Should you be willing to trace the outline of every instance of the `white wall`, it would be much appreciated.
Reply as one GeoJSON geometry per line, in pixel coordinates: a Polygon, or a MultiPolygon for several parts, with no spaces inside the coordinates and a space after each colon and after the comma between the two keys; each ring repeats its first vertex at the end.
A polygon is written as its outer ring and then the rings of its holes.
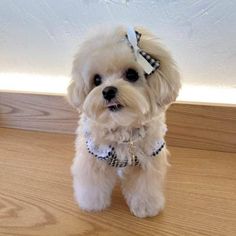
{"type": "Polygon", "coordinates": [[[34,73],[44,75],[53,75],[68,76],[70,72],[71,60],[80,39],[87,29],[98,23],[121,23],[146,26],[157,34],[172,52],[181,70],[185,84],[198,85],[207,85],[236,87],[236,0],[223,0],[154,0],[102,0],[98,1],[90,0],[0,0],[0,73],[34,73]]]}

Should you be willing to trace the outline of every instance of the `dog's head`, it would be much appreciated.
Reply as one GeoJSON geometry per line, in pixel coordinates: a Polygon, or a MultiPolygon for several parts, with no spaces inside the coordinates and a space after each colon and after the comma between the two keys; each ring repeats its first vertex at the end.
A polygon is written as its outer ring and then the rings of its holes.
{"type": "Polygon", "coordinates": [[[168,105],[176,99],[180,86],[179,76],[174,62],[167,50],[162,46],[155,36],[142,28],[135,28],[136,33],[136,37],[140,37],[137,42],[140,49],[150,58],[161,64],[149,74],[137,58],[137,54],[141,51],[137,51],[131,41],[125,27],[117,27],[97,31],[89,36],[82,44],[74,59],[72,73],[72,79],[68,89],[68,96],[70,103],[87,116],[97,122],[111,127],[118,126],[136,126],[145,122],[165,110],[168,105]]]}

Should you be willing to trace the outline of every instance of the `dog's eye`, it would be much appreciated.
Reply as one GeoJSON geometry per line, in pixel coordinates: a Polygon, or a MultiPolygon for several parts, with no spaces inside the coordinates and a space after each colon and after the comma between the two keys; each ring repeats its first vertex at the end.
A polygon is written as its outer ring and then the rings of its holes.
{"type": "Polygon", "coordinates": [[[94,84],[95,86],[99,86],[102,82],[102,79],[100,75],[99,74],[95,74],[93,80],[94,78],[94,84]]]}
{"type": "Polygon", "coordinates": [[[125,78],[130,82],[134,82],[138,80],[139,79],[139,75],[137,71],[133,69],[130,68],[126,70],[125,74],[125,78]]]}

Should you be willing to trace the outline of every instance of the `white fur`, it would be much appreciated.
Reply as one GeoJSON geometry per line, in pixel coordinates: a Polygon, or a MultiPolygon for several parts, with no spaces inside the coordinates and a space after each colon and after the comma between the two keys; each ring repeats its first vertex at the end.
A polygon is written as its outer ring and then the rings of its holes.
{"type": "Polygon", "coordinates": [[[83,42],[74,60],[71,83],[68,88],[68,97],[71,104],[76,107],[81,114],[77,131],[76,148],[76,155],[72,167],[73,183],[76,200],[82,209],[89,211],[100,211],[110,206],[112,190],[116,182],[118,171],[121,181],[123,193],[132,213],[139,217],[149,217],[157,215],[164,207],[165,201],[163,190],[164,179],[168,163],[167,158],[168,152],[165,147],[156,158],[151,158],[150,153],[156,141],[164,138],[165,132],[165,112],[170,103],[174,101],[178,93],[180,86],[179,75],[173,60],[157,39],[157,38],[143,28],[135,28],[142,34],[139,47],[156,58],[160,60],[160,68],[146,79],[143,74],[143,69],[138,65],[130,48],[125,38],[126,28],[121,26],[112,28],[100,29],[89,35],[87,39],[83,42]],[[96,145],[110,145],[114,146],[119,159],[130,158],[129,146],[123,141],[128,140],[135,140],[135,153],[139,159],[142,167],[134,167],[128,166],[119,170],[110,166],[104,161],[95,158],[86,150],[84,130],[85,125],[96,145]],[[112,112],[108,109],[102,95],[102,90],[107,86],[113,85],[118,89],[117,101],[124,106],[120,111],[112,112]],[[124,79],[124,71],[129,68],[134,68],[139,74],[139,79],[134,83],[129,82],[124,79]],[[92,84],[94,74],[100,74],[103,79],[102,84],[96,87],[92,84]]]}

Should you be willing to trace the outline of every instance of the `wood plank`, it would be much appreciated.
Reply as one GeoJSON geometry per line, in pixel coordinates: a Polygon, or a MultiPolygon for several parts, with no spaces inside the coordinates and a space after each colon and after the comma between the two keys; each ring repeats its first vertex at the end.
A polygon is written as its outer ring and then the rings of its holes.
{"type": "Polygon", "coordinates": [[[38,130],[51,132],[55,132],[70,133],[74,132],[77,123],[78,115],[71,107],[63,96],[53,95],[30,94],[18,93],[0,93],[0,127],[4,127],[17,128],[31,130],[38,130]]]}
{"type": "Polygon", "coordinates": [[[171,161],[172,166],[169,170],[166,189],[167,204],[163,213],[156,217],[145,219],[139,219],[131,215],[118,186],[114,190],[112,206],[104,212],[98,213],[87,213],[80,211],[74,201],[71,184],[70,167],[74,153],[73,147],[74,139],[73,135],[36,132],[0,128],[0,178],[1,182],[0,189],[0,235],[34,236],[95,235],[118,235],[183,236],[236,236],[236,154],[183,148],[169,147],[172,154],[171,161]]]}
{"type": "Polygon", "coordinates": [[[201,149],[221,151],[230,152],[236,152],[236,107],[222,106],[199,105],[185,104],[173,104],[167,113],[167,123],[169,128],[169,132],[167,134],[167,140],[169,144],[173,146],[194,148],[201,149]]]}
{"type": "MultiPolygon", "coordinates": [[[[236,152],[236,107],[208,105],[184,104],[174,103],[167,112],[167,119],[168,127],[167,140],[169,145],[183,147],[188,147],[200,149],[213,150],[231,152],[236,152]]],[[[49,95],[24,94],[8,93],[0,93],[0,127],[5,127],[26,129],[67,133],[74,133],[77,124],[78,114],[72,109],[63,96],[49,95]]]]}

